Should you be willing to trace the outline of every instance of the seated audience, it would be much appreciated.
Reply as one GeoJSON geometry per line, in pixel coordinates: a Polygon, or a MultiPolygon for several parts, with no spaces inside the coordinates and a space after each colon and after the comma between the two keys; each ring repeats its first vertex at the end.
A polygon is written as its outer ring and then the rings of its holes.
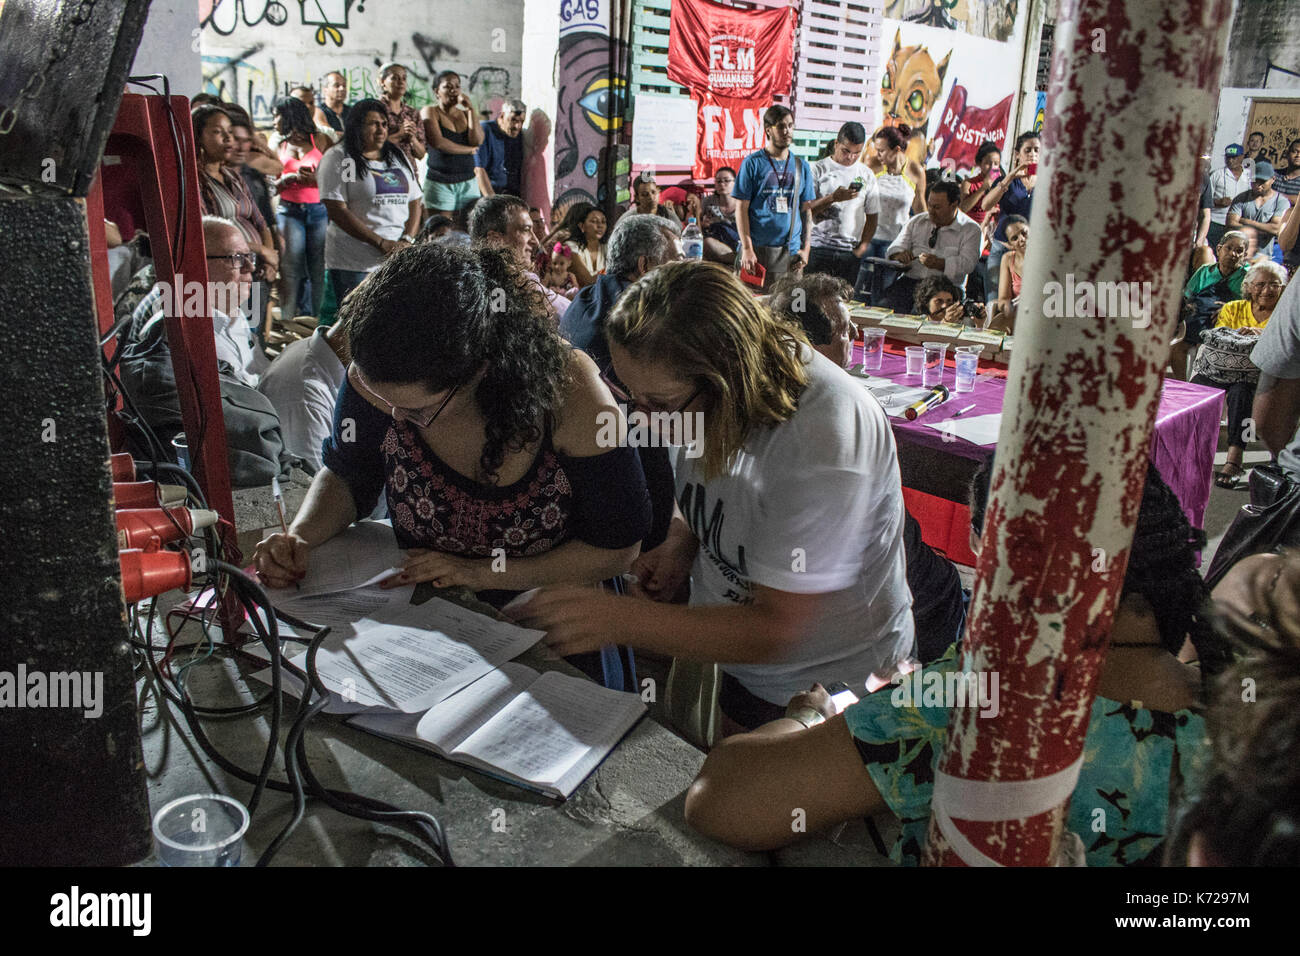
{"type": "Polygon", "coordinates": [[[469,235],[472,243],[504,249],[510,254],[516,265],[542,292],[554,318],[562,321],[570,304],[568,299],[543,285],[537,274],[531,271],[537,248],[537,243],[528,214],[528,205],[516,196],[502,194],[483,198],[474,206],[469,219],[469,235]]]}
{"type": "Polygon", "coordinates": [[[307,470],[313,474],[322,467],[322,444],[331,435],[336,397],[344,380],[349,357],[346,330],[342,322],[329,326],[318,326],[310,337],[296,340],[287,345],[261,376],[258,388],[271,402],[280,418],[282,438],[289,453],[303,460],[307,470]]]}
{"type": "MultiPolygon", "coordinates": [[[[1259,372],[1245,357],[1245,347],[1240,355],[1224,353],[1222,347],[1230,343],[1206,341],[1203,335],[1204,343],[1198,353],[1192,383],[1225,389],[1228,415],[1228,451],[1224,466],[1216,475],[1215,482],[1220,488],[1236,488],[1244,471],[1242,463],[1247,442],[1245,421],[1250,416],[1259,372]]],[[[1280,298],[1286,279],[1285,269],[1271,262],[1252,266],[1242,283],[1243,298],[1225,304],[1220,311],[1214,329],[1230,329],[1257,336],[1266,326],[1280,298]]]]}
{"type": "Polygon", "coordinates": [[[587,203],[575,203],[566,214],[562,239],[572,254],[570,263],[575,279],[580,287],[590,286],[606,268],[606,249],[604,243],[606,232],[606,220],[603,212],[594,205],[587,203]]]}
{"type": "Polygon", "coordinates": [[[1263,234],[1260,238],[1261,252],[1268,257],[1272,254],[1274,238],[1280,233],[1284,215],[1290,211],[1290,202],[1273,188],[1274,167],[1266,161],[1255,162],[1253,182],[1248,196],[1240,197],[1230,206],[1226,219],[1228,230],[1249,226],[1263,234]]]}
{"type": "Polygon", "coordinates": [[[535,282],[525,280],[510,251],[481,245],[469,251],[433,242],[402,251],[383,265],[341,305],[352,357],[335,409],[334,429],[323,450],[323,466],[287,534],[277,533],[258,544],[254,558],[258,573],[272,587],[286,587],[306,574],[312,550],[371,512],[380,493],[385,494],[398,545],[409,552],[400,574],[383,583],[387,588],[429,581],[436,587],[464,586],[499,604],[514,593],[546,584],[591,584],[627,571],[650,524],[650,504],[636,451],[626,447],[602,447],[597,421],[602,413],[622,417],[591,360],[566,346],[557,333],[535,282]]]}
{"type": "Polygon", "coordinates": [[[1178,806],[1166,866],[1300,866],[1300,694],[1300,615],[1300,557],[1293,553],[1248,556],[1233,567],[1214,590],[1227,638],[1245,653],[1219,681],[1207,718],[1212,755],[1207,777],[1198,794],[1178,806]],[[1248,685],[1256,690],[1252,695],[1242,692],[1248,685]]]}
{"type": "Polygon", "coordinates": [[[736,276],[715,263],[684,262],[664,264],[623,291],[606,325],[614,373],[625,386],[624,396],[661,442],[677,445],[678,503],[667,541],[637,559],[638,597],[619,597],[576,588],[545,589],[518,608],[516,618],[547,631],[546,641],[562,654],[598,649],[615,633],[626,646],[689,660],[719,663],[723,673],[719,699],[725,733],[756,727],[781,714],[785,700],[814,680],[863,688],[874,674],[886,681],[912,653],[914,641],[903,542],[903,508],[894,438],[884,411],[866,390],[806,344],[800,332],[763,308],[736,276]],[[691,607],[668,604],[688,575],[692,578],[691,607]]]}
{"type": "MultiPolygon", "coordinates": [[[[1207,679],[1227,664],[1226,646],[1208,624],[1206,587],[1195,569],[1195,550],[1205,539],[1189,527],[1176,496],[1150,466],[1109,647],[1088,728],[1082,769],[1068,811],[1066,827],[1085,841],[1089,866],[1133,865],[1160,858],[1174,779],[1194,791],[1207,754],[1203,719],[1197,711],[1201,677],[1175,657],[1190,636],[1207,679]],[[1098,807],[1105,813],[1106,828],[1099,832],[1092,826],[1098,807]]],[[[800,838],[790,826],[792,808],[803,808],[809,833],[841,822],[892,811],[903,826],[890,857],[915,866],[924,850],[935,771],[946,742],[949,708],[893,699],[899,689],[882,689],[837,715],[821,684],[811,690],[793,696],[785,715],[752,733],[724,741],[712,751],[687,795],[686,818],[695,829],[729,844],[753,850],[774,849],[800,838]]],[[[963,668],[956,645],[926,673],[954,673],[963,668]]],[[[982,532],[983,507],[972,509],[973,532],[982,532]]]]}
{"type": "Polygon", "coordinates": [[[735,219],[739,202],[731,195],[736,179],[735,169],[723,166],[716,171],[713,190],[702,202],[700,224],[705,237],[704,248],[704,259],[730,266],[734,263],[735,253],[740,241],[735,219]]]}
{"type": "Polygon", "coordinates": [[[454,223],[452,219],[446,216],[435,216],[426,217],[416,238],[417,244],[437,241],[444,238],[454,230],[454,223]]]}
{"type": "Polygon", "coordinates": [[[997,300],[993,307],[993,320],[995,328],[1013,331],[1017,307],[1022,285],[1022,278],[1029,232],[1029,224],[1023,216],[1012,214],[1005,217],[1006,250],[1001,260],[997,300]]]}
{"type": "Polygon", "coordinates": [[[572,272],[573,252],[566,244],[556,243],[548,256],[545,252],[539,252],[536,259],[537,265],[537,273],[541,277],[543,285],[555,292],[572,300],[580,288],[572,272]]]}
{"type": "Polygon", "coordinates": [[[1249,269],[1246,264],[1247,238],[1242,232],[1234,230],[1223,234],[1215,251],[1218,259],[1196,268],[1183,288],[1184,305],[1183,310],[1187,323],[1185,340],[1174,347],[1171,357],[1171,364],[1176,379],[1186,379],[1186,362],[1190,347],[1199,343],[1202,332],[1213,326],[1219,311],[1226,303],[1241,298],[1242,283],[1249,269]]]}
{"type": "Polygon", "coordinates": [[[669,207],[659,203],[660,187],[651,174],[643,174],[634,181],[634,210],[639,213],[651,215],[657,215],[667,219],[676,224],[680,228],[682,224],[675,212],[669,207]]]}
{"type": "Polygon", "coordinates": [[[559,326],[561,335],[576,347],[586,351],[601,369],[609,365],[609,352],[605,334],[606,321],[617,299],[628,286],[658,266],[681,258],[680,229],[661,217],[637,213],[625,213],[616,223],[608,241],[606,272],[591,285],[578,292],[559,326]]]}
{"type": "MultiPolygon", "coordinates": [[[[1261,370],[1252,411],[1258,436],[1274,456],[1278,465],[1292,481],[1300,483],[1300,282],[1291,282],[1278,301],[1275,314],[1252,351],[1251,362],[1261,370]]],[[[1300,527],[1290,535],[1289,543],[1300,543],[1300,527]]]]}
{"type": "Polygon", "coordinates": [[[422,214],[420,180],[405,151],[389,139],[389,108],[380,100],[366,99],[354,104],[349,111],[342,144],[325,152],[317,172],[319,194],[330,219],[326,232],[325,265],[335,298],[339,303],[371,273],[403,245],[414,243],[422,214]]]}
{"type": "Polygon", "coordinates": [[[960,187],[954,182],[938,181],[927,192],[927,211],[912,217],[889,246],[887,257],[910,267],[894,281],[886,296],[886,304],[896,311],[905,311],[911,304],[916,285],[927,276],[944,274],[959,287],[964,287],[967,278],[979,261],[980,227],[959,210],[960,187]]]}

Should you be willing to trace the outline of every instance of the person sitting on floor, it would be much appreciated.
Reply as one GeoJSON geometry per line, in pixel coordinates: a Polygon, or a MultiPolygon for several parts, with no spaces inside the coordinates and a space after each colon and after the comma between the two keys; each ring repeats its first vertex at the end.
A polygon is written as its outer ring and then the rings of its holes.
{"type": "Polygon", "coordinates": [[[1228,351],[1221,346],[1232,344],[1215,338],[1214,333],[1221,328],[1235,330],[1239,336],[1258,336],[1266,327],[1286,285],[1286,271],[1275,263],[1267,262],[1253,265],[1241,284],[1244,298],[1226,303],[1219,312],[1214,328],[1203,334],[1201,347],[1197,355],[1192,383],[1224,389],[1226,396],[1228,419],[1228,448],[1225,464],[1215,477],[1216,486],[1228,489],[1236,488],[1244,471],[1243,462],[1245,447],[1250,440],[1246,422],[1251,414],[1259,371],[1242,355],[1228,351]]]}
{"type": "Polygon", "coordinates": [[[916,287],[912,304],[913,312],[933,322],[942,322],[952,324],[963,324],[968,314],[976,327],[983,328],[986,314],[986,305],[975,300],[963,300],[961,290],[945,275],[935,275],[922,280],[916,287]]]}
{"type": "Polygon", "coordinates": [[[1219,311],[1227,302],[1242,298],[1242,285],[1249,268],[1246,263],[1247,251],[1247,236],[1240,231],[1234,230],[1223,234],[1216,249],[1217,261],[1211,261],[1198,267],[1189,278],[1183,289],[1184,308],[1187,325],[1184,339],[1172,351],[1170,363],[1176,378],[1183,379],[1187,376],[1187,357],[1191,346],[1199,344],[1203,332],[1212,326],[1219,311]]]}
{"type": "MultiPolygon", "coordinates": [[[[1160,859],[1172,789],[1178,779],[1193,794],[1208,754],[1203,717],[1197,712],[1201,675],[1175,657],[1190,636],[1207,680],[1229,662],[1225,642],[1210,626],[1205,585],[1195,567],[1196,549],[1204,544],[1204,535],[1190,528],[1175,495],[1150,465],[1121,595],[1084,745],[1084,760],[1065,826],[1085,840],[1089,866],[1132,865],[1160,859]],[[1091,825],[1099,809],[1105,814],[1106,828],[1098,833],[1091,825]]],[[[923,855],[936,769],[946,743],[949,712],[946,706],[923,706],[902,696],[902,686],[871,694],[838,715],[821,685],[792,697],[785,716],[750,733],[725,740],[711,752],[686,797],[685,818],[694,829],[730,845],[753,850],[772,850],[800,839],[790,825],[794,808],[803,809],[809,834],[842,822],[892,811],[903,826],[890,858],[914,866],[923,855]]],[[[962,658],[955,644],[944,658],[923,670],[922,676],[959,672],[962,658]]],[[[972,530],[982,532],[984,505],[972,509],[972,530]]]]}
{"type": "Polygon", "coordinates": [[[526,203],[514,196],[502,194],[481,198],[469,214],[469,235],[473,244],[504,249],[511,255],[518,266],[543,294],[555,320],[562,321],[570,305],[569,299],[544,286],[536,273],[532,271],[538,246],[526,203]]]}
{"type": "Polygon", "coordinates": [[[343,324],[337,322],[331,326],[318,326],[310,337],[296,340],[285,347],[261,377],[258,388],[271,402],[280,418],[282,438],[288,451],[305,462],[304,468],[314,475],[322,467],[322,445],[331,434],[336,398],[345,378],[349,355],[346,330],[343,324]]]}

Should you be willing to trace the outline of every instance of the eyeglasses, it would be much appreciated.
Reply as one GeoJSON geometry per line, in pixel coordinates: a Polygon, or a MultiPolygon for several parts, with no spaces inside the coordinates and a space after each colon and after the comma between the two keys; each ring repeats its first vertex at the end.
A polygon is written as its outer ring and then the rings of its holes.
{"type": "Polygon", "coordinates": [[[1273,279],[1272,281],[1260,282],[1255,285],[1255,288],[1260,289],[1277,289],[1279,290],[1284,287],[1282,282],[1273,279]]]}
{"type": "Polygon", "coordinates": [[[238,253],[240,254],[221,255],[217,256],[211,255],[205,257],[209,260],[227,260],[233,262],[236,268],[243,271],[246,267],[248,271],[255,271],[260,263],[260,256],[255,253],[238,253]]]}
{"type": "Polygon", "coordinates": [[[425,414],[430,406],[418,409],[413,409],[394,405],[372,390],[365,382],[355,364],[350,364],[348,371],[348,378],[359,388],[382,405],[387,406],[390,410],[390,414],[396,419],[400,411],[402,419],[410,421],[418,427],[427,428],[434,422],[458,391],[460,383],[453,387],[445,398],[431,414],[425,414]]]}
{"type": "Polygon", "coordinates": [[[665,409],[651,406],[632,397],[630,393],[615,380],[611,362],[599,375],[617,401],[645,414],[680,414],[699,396],[703,389],[702,384],[695,389],[688,398],[675,409],[669,411],[665,409]]]}

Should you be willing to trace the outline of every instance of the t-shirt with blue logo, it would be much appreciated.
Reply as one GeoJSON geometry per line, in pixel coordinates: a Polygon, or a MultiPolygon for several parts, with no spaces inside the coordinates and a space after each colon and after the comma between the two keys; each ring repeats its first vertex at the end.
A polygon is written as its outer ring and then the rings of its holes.
{"type": "Polygon", "coordinates": [[[747,157],[742,164],[732,194],[734,198],[749,201],[749,224],[751,241],[754,246],[780,246],[789,232],[788,250],[795,255],[802,246],[802,217],[798,206],[816,199],[813,175],[807,161],[790,153],[785,160],[773,160],[765,150],[758,150],[747,157]],[[797,163],[800,192],[798,204],[793,200],[797,163]],[[792,209],[794,224],[791,231],[792,209]]]}

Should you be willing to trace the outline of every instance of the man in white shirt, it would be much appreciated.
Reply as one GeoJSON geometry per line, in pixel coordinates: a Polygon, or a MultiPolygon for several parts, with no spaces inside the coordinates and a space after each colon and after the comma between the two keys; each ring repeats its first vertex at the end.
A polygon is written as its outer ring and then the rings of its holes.
{"type": "Polygon", "coordinates": [[[856,281],[862,259],[875,232],[880,208],[876,179],[871,170],[859,161],[866,139],[866,129],[858,122],[848,122],[841,127],[831,155],[814,163],[812,169],[818,198],[811,205],[814,222],[807,273],[826,272],[852,284],[856,281]]]}
{"type": "Polygon", "coordinates": [[[1225,166],[1213,172],[1210,177],[1210,187],[1212,204],[1207,241],[1211,248],[1216,248],[1224,232],[1228,231],[1227,218],[1230,208],[1241,194],[1248,192],[1252,185],[1252,170],[1245,167],[1243,146],[1234,142],[1225,149],[1225,166]]]}
{"type": "Polygon", "coordinates": [[[269,399],[279,415],[283,440],[287,451],[308,463],[312,474],[320,470],[322,463],[322,443],[331,434],[337,393],[346,376],[346,367],[349,359],[344,323],[337,322],[329,327],[318,327],[310,337],[293,342],[284,349],[262,376],[258,388],[269,399]]]}
{"type": "Polygon", "coordinates": [[[470,215],[468,225],[470,238],[473,243],[497,246],[511,251],[527,276],[535,282],[546,298],[558,321],[563,318],[570,304],[570,300],[544,285],[533,271],[533,260],[538,248],[538,242],[533,230],[528,205],[517,197],[506,195],[483,197],[476,203],[470,215]]]}
{"type": "Polygon", "coordinates": [[[269,361],[258,344],[245,310],[249,301],[255,259],[237,226],[229,220],[214,216],[204,216],[202,221],[207,259],[209,295],[217,360],[229,366],[230,374],[244,384],[256,387],[260,373],[268,367],[269,361]]]}
{"type": "Polygon", "coordinates": [[[958,288],[964,289],[967,278],[978,263],[981,239],[981,227],[959,210],[960,188],[958,183],[940,180],[932,185],[927,195],[927,211],[911,218],[888,248],[887,257],[909,267],[888,290],[885,303],[897,312],[911,313],[913,304],[913,294],[918,283],[929,276],[940,274],[947,276],[958,288]]]}

